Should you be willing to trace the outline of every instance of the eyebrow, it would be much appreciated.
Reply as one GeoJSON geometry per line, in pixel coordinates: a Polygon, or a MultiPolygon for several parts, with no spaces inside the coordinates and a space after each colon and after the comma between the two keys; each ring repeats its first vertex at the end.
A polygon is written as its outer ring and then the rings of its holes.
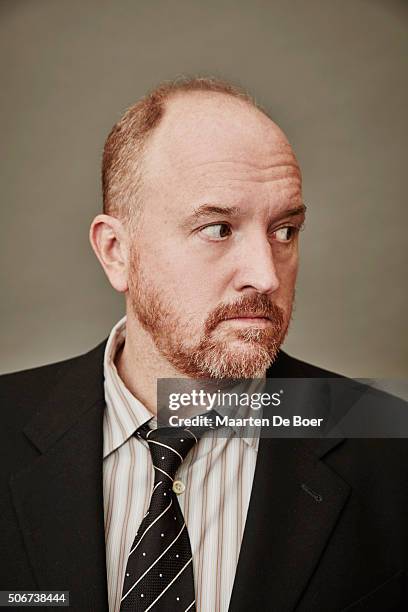
{"type": "Polygon", "coordinates": [[[297,206],[290,209],[284,211],[280,214],[273,220],[277,221],[287,217],[291,217],[300,215],[304,215],[306,213],[307,207],[305,204],[302,204],[297,206]]]}
{"type": "MultiPolygon", "coordinates": [[[[208,204],[204,204],[195,209],[188,217],[183,225],[189,225],[202,219],[216,215],[233,218],[239,216],[241,212],[239,208],[235,206],[231,207],[224,207],[208,204]]],[[[303,204],[283,211],[274,219],[277,221],[283,218],[296,216],[301,214],[305,214],[307,207],[303,204]]]]}

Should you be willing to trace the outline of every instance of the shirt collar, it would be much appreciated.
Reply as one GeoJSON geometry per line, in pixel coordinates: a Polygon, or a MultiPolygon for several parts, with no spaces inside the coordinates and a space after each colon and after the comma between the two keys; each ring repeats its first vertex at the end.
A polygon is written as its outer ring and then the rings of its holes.
{"type": "MultiPolygon", "coordinates": [[[[105,458],[117,449],[129,439],[141,425],[150,420],[153,428],[157,426],[157,419],[128,389],[120,377],[115,364],[115,356],[125,342],[126,332],[126,315],[116,323],[112,329],[107,342],[104,355],[104,387],[106,406],[104,414],[104,432],[103,457],[105,458]]],[[[247,445],[257,450],[259,437],[242,437],[247,445]]]]}
{"type": "Polygon", "coordinates": [[[104,385],[106,408],[104,415],[104,444],[103,457],[106,457],[129,439],[141,425],[152,418],[152,414],[126,387],[119,375],[114,360],[117,352],[125,342],[126,328],[126,317],[123,317],[113,328],[108,339],[104,356],[104,385]]]}

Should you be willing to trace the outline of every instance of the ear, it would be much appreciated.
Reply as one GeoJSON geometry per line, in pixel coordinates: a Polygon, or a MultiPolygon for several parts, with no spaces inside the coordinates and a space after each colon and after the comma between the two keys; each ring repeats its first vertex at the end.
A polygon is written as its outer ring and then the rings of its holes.
{"type": "Polygon", "coordinates": [[[118,219],[109,215],[101,214],[96,216],[91,225],[89,236],[92,247],[106,274],[113,288],[120,292],[126,292],[128,289],[128,247],[127,232],[122,222],[118,219]]]}

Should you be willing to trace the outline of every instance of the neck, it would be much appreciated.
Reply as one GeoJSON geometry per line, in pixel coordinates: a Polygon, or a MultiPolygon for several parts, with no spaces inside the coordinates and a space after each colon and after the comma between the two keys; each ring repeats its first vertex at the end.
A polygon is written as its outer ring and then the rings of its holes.
{"type": "Polygon", "coordinates": [[[137,320],[128,313],[126,325],[126,338],[122,350],[118,352],[115,361],[119,376],[132,394],[153,414],[157,414],[157,378],[186,378],[175,369],[158,351],[150,335],[144,329],[137,320]]]}

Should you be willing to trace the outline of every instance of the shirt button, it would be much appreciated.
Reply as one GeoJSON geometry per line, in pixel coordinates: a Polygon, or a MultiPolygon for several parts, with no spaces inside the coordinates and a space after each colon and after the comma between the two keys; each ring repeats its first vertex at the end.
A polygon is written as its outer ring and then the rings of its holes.
{"type": "Polygon", "coordinates": [[[185,490],[185,486],[183,482],[179,480],[175,480],[172,487],[173,491],[178,495],[182,494],[185,490]]]}

